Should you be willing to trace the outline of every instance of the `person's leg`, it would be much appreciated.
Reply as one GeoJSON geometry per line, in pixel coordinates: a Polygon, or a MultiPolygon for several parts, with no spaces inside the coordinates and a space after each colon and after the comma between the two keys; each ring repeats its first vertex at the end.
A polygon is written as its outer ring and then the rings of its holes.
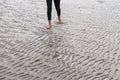
{"type": "Polygon", "coordinates": [[[54,0],[55,6],[57,12],[58,18],[59,23],[61,24],[62,23],[61,18],[61,13],[60,4],[60,0],[54,0]]]}
{"type": "Polygon", "coordinates": [[[51,22],[51,18],[52,6],[52,0],[46,0],[47,4],[47,10],[48,22],[48,28],[51,28],[52,27],[51,22]]]}

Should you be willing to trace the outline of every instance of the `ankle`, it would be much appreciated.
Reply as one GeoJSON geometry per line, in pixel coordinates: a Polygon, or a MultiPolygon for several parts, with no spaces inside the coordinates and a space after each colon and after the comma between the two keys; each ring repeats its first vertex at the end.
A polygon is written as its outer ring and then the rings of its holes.
{"type": "Polygon", "coordinates": [[[62,17],[58,16],[58,20],[61,20],[61,18],[62,17]]]}
{"type": "Polygon", "coordinates": [[[61,18],[62,17],[58,16],[58,21],[61,22],[62,22],[61,18]]]}
{"type": "Polygon", "coordinates": [[[51,25],[51,20],[50,21],[49,19],[48,24],[51,25]]]}

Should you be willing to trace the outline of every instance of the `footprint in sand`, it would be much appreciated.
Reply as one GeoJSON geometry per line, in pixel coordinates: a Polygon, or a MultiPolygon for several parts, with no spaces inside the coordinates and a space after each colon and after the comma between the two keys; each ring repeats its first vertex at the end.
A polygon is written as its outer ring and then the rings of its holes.
{"type": "Polygon", "coordinates": [[[105,3],[105,0],[97,0],[98,3],[105,3]]]}

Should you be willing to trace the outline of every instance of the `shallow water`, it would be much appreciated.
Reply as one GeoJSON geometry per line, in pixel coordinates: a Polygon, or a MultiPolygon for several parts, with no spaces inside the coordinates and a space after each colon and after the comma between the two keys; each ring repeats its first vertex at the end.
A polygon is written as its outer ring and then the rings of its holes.
{"type": "Polygon", "coordinates": [[[56,24],[56,13],[53,7],[52,19],[53,27],[51,30],[47,30],[46,4],[45,0],[0,0],[0,80],[119,80],[120,78],[120,39],[120,1],[118,0],[73,0],[61,0],[62,17],[64,24],[60,25],[56,24]]]}

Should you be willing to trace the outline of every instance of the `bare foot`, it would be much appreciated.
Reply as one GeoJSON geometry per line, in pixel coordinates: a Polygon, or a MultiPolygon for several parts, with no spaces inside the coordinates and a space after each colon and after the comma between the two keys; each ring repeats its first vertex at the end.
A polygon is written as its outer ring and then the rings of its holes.
{"type": "Polygon", "coordinates": [[[50,24],[47,28],[47,29],[51,29],[52,27],[50,24]]]}
{"type": "Polygon", "coordinates": [[[57,24],[64,24],[62,23],[64,22],[61,21],[57,22],[57,24]]]}

